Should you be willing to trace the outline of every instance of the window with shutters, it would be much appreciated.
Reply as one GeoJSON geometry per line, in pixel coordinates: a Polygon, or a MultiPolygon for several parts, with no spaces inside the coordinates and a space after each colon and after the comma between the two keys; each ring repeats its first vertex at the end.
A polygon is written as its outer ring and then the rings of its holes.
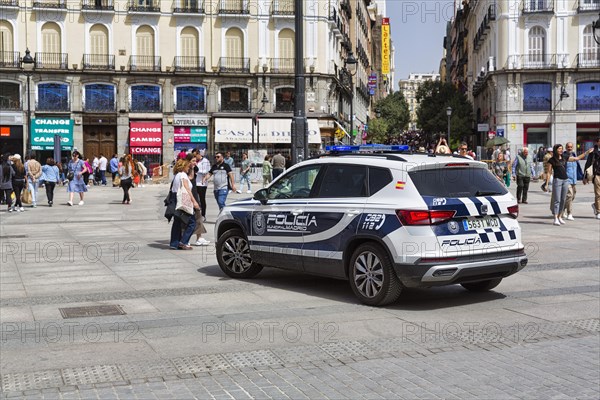
{"type": "Polygon", "coordinates": [[[108,29],[102,25],[98,24],[93,26],[90,30],[90,51],[89,62],[93,65],[109,65],[108,54],[108,29]]]}
{"type": "Polygon", "coordinates": [[[187,27],[182,30],[181,35],[181,56],[186,57],[198,57],[198,44],[199,40],[198,37],[198,33],[196,29],[192,27],[187,27]]]}
{"type": "Polygon", "coordinates": [[[42,51],[45,53],[53,53],[58,54],[62,52],[61,45],[61,40],[60,27],[56,23],[52,22],[48,22],[43,25],[42,30],[42,51]]]}
{"type": "Polygon", "coordinates": [[[583,53],[580,58],[580,63],[583,62],[583,66],[600,66],[600,45],[595,42],[594,38],[594,34],[592,25],[589,25],[584,28],[582,37],[583,41],[583,53]]]}
{"type": "Polygon", "coordinates": [[[142,26],[137,29],[136,36],[136,55],[142,56],[153,57],[155,53],[154,44],[154,33],[153,29],[149,26],[142,26]]]}
{"type": "Polygon", "coordinates": [[[294,38],[295,33],[290,29],[283,29],[279,34],[279,58],[287,59],[294,58],[295,53],[294,38]]]}
{"type": "Polygon", "coordinates": [[[539,26],[534,26],[529,32],[529,39],[528,41],[529,49],[526,61],[526,65],[531,64],[530,66],[539,66],[543,65],[546,61],[546,56],[545,52],[546,42],[545,32],[543,28],[539,26]]]}
{"type": "Polygon", "coordinates": [[[0,65],[6,65],[13,66],[16,60],[13,52],[13,37],[12,26],[6,21],[0,21],[0,65]]]}

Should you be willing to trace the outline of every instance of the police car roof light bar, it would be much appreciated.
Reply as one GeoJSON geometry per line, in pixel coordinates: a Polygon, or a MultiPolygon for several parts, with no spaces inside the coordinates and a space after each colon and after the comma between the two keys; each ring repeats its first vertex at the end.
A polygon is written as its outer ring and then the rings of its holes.
{"type": "Polygon", "coordinates": [[[345,153],[354,153],[358,152],[361,153],[384,152],[406,152],[410,150],[410,147],[407,145],[394,145],[372,144],[365,145],[342,145],[326,146],[326,151],[330,152],[345,153]]]}

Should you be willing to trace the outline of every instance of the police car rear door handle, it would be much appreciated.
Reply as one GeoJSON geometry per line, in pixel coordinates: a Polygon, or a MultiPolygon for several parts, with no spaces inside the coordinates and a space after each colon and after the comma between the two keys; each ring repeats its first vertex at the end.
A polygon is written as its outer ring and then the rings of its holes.
{"type": "Polygon", "coordinates": [[[349,216],[353,216],[358,214],[361,212],[358,210],[352,209],[354,210],[348,210],[347,213],[349,216]]]}
{"type": "Polygon", "coordinates": [[[295,209],[292,211],[292,215],[297,216],[303,213],[303,210],[299,209],[295,209]]]}

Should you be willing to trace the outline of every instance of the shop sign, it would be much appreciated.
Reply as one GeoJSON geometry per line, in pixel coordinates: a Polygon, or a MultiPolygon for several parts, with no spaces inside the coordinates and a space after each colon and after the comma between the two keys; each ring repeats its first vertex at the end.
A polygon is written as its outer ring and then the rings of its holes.
{"type": "MultiPolygon", "coordinates": [[[[132,121],[130,124],[130,147],[162,147],[162,122],[136,122],[132,121]]],[[[152,154],[160,154],[160,148],[158,153],[149,153],[152,154]]],[[[137,153],[140,154],[149,154],[147,153],[137,153]]]]}
{"type": "MultiPolygon", "coordinates": [[[[217,118],[215,121],[215,143],[252,143],[253,139],[252,118],[235,119],[217,118]]],[[[261,118],[254,130],[254,142],[264,144],[291,144],[291,119],[283,119],[261,118]]],[[[317,119],[308,119],[308,144],[321,144],[321,138],[320,131],[317,119]]]]}
{"type": "Polygon", "coordinates": [[[174,116],[173,121],[173,126],[185,126],[189,127],[194,126],[203,127],[208,126],[208,117],[206,116],[192,117],[194,116],[174,116]]]}
{"type": "Polygon", "coordinates": [[[174,139],[175,143],[207,143],[207,127],[174,127],[174,139]]]}
{"type": "Polygon", "coordinates": [[[130,147],[130,153],[133,155],[160,155],[161,153],[162,148],[160,147],[130,147]]]}
{"type": "Polygon", "coordinates": [[[74,121],[71,119],[49,118],[35,118],[31,120],[31,148],[34,150],[54,150],[54,136],[57,135],[61,136],[61,150],[72,150],[73,146],[73,127],[74,121]]]}

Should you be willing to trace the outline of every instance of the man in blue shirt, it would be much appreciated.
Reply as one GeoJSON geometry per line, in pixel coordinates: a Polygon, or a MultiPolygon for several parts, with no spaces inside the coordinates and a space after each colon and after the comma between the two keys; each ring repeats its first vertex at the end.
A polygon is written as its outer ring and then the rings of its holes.
{"type": "Polygon", "coordinates": [[[529,150],[526,146],[521,153],[516,156],[512,168],[512,172],[513,180],[517,180],[517,202],[527,204],[527,198],[529,185],[531,177],[535,175],[533,160],[529,154],[529,150]]]}
{"type": "Polygon", "coordinates": [[[117,186],[114,183],[116,177],[118,173],[119,167],[119,162],[117,154],[114,154],[110,161],[110,171],[112,175],[113,185],[113,187],[117,186]]]}

